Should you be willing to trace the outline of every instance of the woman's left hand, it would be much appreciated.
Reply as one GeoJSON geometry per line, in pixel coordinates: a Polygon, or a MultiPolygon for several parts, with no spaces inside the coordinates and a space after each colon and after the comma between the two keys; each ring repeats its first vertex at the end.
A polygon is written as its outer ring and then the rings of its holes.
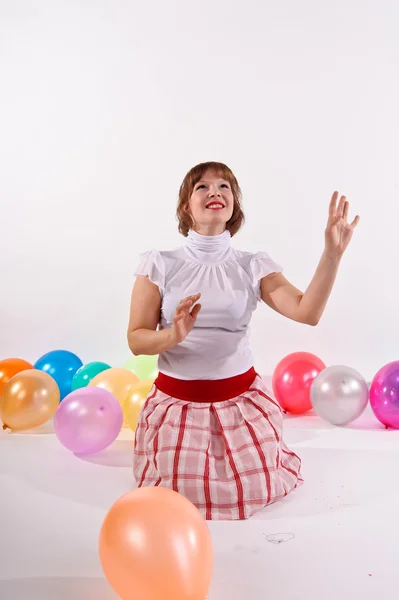
{"type": "Polygon", "coordinates": [[[338,191],[333,193],[330,203],[328,223],[325,232],[325,250],[330,256],[339,257],[344,253],[352,237],[353,232],[360,219],[358,215],[353,219],[352,223],[348,223],[347,219],[349,208],[349,204],[345,196],[341,196],[337,206],[337,202],[339,195],[338,191]]]}

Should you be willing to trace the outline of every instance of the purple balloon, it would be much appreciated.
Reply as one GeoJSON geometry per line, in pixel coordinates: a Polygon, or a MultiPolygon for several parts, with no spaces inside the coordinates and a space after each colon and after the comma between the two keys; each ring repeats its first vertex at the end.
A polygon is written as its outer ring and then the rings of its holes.
{"type": "Polygon", "coordinates": [[[54,428],[59,441],[68,449],[77,454],[92,454],[101,451],[113,443],[122,428],[123,420],[122,408],[116,398],[107,390],[95,387],[87,387],[71,392],[60,404],[54,418],[54,428]]]}
{"type": "Polygon", "coordinates": [[[378,371],[373,380],[370,389],[370,404],[373,411],[378,420],[385,425],[397,429],[399,428],[399,361],[395,361],[387,364],[378,371]]]}

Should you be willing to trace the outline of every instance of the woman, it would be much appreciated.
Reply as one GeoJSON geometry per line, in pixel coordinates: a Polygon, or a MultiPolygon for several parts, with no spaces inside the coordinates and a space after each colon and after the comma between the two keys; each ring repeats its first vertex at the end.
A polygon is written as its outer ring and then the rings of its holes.
{"type": "Polygon", "coordinates": [[[239,185],[232,171],[225,164],[209,162],[197,165],[187,173],[180,189],[177,211],[180,233],[187,238],[183,246],[171,251],[150,251],[142,254],[132,294],[128,339],[130,350],[136,355],[158,355],[159,374],[141,413],[136,433],[134,456],[134,475],[138,486],[165,486],[179,492],[195,504],[206,519],[245,519],[267,505],[284,497],[301,483],[300,459],[285,446],[282,437],[283,424],[281,410],[276,402],[268,396],[267,389],[254,369],[249,337],[249,325],[252,313],[261,300],[287,318],[313,326],[319,322],[331,291],[341,259],[359,219],[347,224],[348,202],[336,192],[332,196],[325,238],[325,249],[313,279],[304,294],[287,280],[280,267],[264,251],[253,254],[233,249],[231,239],[244,222],[239,185]]]}

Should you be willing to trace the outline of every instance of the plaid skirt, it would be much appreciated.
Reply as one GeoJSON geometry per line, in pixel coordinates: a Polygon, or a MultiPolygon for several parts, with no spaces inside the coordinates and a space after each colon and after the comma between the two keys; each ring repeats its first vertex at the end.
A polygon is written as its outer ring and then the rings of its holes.
{"type": "Polygon", "coordinates": [[[301,462],[298,456],[287,448],[282,438],[283,424],[282,412],[277,402],[268,395],[268,391],[259,375],[252,369],[246,373],[228,380],[182,381],[159,374],[141,412],[135,436],[133,471],[138,486],[161,486],[170,488],[188,498],[207,520],[223,520],[246,519],[264,507],[281,499],[303,482],[300,472],[301,462]]]}

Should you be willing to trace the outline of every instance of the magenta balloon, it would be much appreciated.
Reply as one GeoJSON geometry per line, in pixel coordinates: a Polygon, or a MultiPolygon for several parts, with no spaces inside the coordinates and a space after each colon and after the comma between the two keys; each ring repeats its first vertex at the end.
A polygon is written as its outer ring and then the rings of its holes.
{"type": "Polygon", "coordinates": [[[90,454],[98,452],[111,445],[120,432],[123,422],[123,415],[121,407],[116,398],[107,390],[95,387],[87,387],[71,392],[60,404],[54,418],[54,428],[59,441],[68,449],[77,454],[90,454]]]}
{"type": "Polygon", "coordinates": [[[397,429],[399,428],[399,361],[395,361],[387,364],[378,371],[373,380],[370,389],[370,404],[373,411],[378,420],[385,425],[397,429]]]}

